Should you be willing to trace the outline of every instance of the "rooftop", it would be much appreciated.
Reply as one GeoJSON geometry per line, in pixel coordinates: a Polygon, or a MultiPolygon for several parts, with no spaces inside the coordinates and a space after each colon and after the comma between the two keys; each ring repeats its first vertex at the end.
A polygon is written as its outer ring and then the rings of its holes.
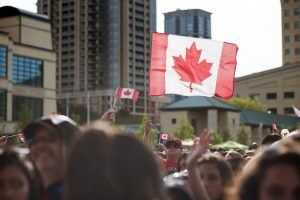
{"type": "Polygon", "coordinates": [[[48,16],[35,13],[24,10],[10,6],[2,6],[4,7],[0,7],[0,18],[2,18],[14,16],[19,16],[19,15],[28,17],[44,21],[49,22],[50,22],[50,20],[48,16]]]}
{"type": "Polygon", "coordinates": [[[223,101],[215,97],[194,96],[191,96],[170,104],[162,108],[162,110],[186,110],[197,109],[210,108],[214,108],[218,109],[227,110],[238,111],[239,109],[226,103],[223,101]]]}

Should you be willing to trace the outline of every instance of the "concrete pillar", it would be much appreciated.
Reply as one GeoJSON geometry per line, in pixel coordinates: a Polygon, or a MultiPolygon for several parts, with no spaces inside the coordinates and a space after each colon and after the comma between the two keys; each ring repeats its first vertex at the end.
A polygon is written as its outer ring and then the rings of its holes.
{"type": "Polygon", "coordinates": [[[207,112],[207,126],[208,130],[212,131],[213,130],[217,131],[218,123],[218,111],[215,109],[209,109],[207,112]]]}

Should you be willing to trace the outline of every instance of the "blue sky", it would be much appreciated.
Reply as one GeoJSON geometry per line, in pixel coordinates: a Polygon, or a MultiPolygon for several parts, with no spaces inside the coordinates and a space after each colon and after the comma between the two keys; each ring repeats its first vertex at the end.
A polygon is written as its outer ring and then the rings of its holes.
{"type": "MultiPolygon", "coordinates": [[[[164,18],[163,13],[173,11],[177,9],[202,9],[212,13],[212,39],[220,41],[235,43],[239,46],[237,71],[236,72],[237,77],[274,68],[282,65],[281,20],[281,15],[280,0],[193,0],[157,0],[157,32],[164,32],[164,18]]],[[[36,12],[36,0],[0,0],[0,6],[9,5],[13,6],[34,12],[36,12]]]]}

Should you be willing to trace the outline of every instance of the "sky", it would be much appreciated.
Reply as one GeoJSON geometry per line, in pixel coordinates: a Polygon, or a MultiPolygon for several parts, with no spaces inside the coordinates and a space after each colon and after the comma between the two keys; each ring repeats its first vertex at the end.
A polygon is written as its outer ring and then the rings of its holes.
{"type": "MultiPolygon", "coordinates": [[[[242,76],[282,66],[282,49],[281,26],[281,9],[279,0],[195,0],[157,0],[157,32],[164,32],[164,17],[163,13],[169,12],[178,9],[201,9],[212,13],[211,17],[212,25],[212,39],[218,41],[234,43],[238,45],[239,49],[237,59],[238,62],[236,72],[236,77],[242,76]]],[[[0,6],[9,5],[17,7],[29,11],[36,12],[36,0],[0,0],[0,6]]]]}

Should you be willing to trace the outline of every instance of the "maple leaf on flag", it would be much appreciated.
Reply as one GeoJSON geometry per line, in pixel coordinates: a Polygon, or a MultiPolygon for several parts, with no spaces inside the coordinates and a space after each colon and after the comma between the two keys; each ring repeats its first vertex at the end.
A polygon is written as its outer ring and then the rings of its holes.
{"type": "Polygon", "coordinates": [[[173,55],[174,65],[172,68],[178,73],[181,78],[180,81],[190,82],[189,88],[191,93],[193,89],[192,86],[193,83],[202,85],[202,82],[206,79],[211,76],[210,70],[212,66],[213,63],[208,63],[205,59],[200,62],[199,62],[202,50],[197,50],[195,42],[191,45],[190,49],[186,48],[186,57],[185,61],[181,55],[177,57],[173,55]]]}
{"type": "Polygon", "coordinates": [[[128,90],[127,89],[124,93],[125,96],[127,96],[131,95],[131,92],[128,90]]]}

